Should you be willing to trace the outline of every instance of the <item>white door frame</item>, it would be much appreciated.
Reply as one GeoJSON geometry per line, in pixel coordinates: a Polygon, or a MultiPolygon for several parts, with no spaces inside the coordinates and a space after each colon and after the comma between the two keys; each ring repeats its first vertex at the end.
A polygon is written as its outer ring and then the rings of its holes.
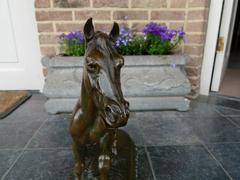
{"type": "Polygon", "coordinates": [[[223,7],[223,4],[224,0],[211,0],[209,14],[208,24],[207,29],[206,40],[204,50],[203,60],[201,73],[200,90],[200,94],[207,95],[209,94],[211,82],[215,56],[216,52],[216,48],[218,37],[222,11],[223,7]]]}
{"type": "Polygon", "coordinates": [[[237,8],[238,0],[211,0],[208,25],[204,53],[202,66],[200,86],[200,94],[208,95],[210,91],[218,91],[221,80],[224,74],[224,69],[226,69],[230,52],[232,38],[233,30],[233,25],[231,21],[235,21],[235,16],[237,8]],[[216,49],[218,38],[220,36],[224,38],[224,48],[222,52],[217,52],[216,49]]]}
{"type": "Polygon", "coordinates": [[[234,27],[238,0],[227,0],[229,1],[225,1],[222,16],[221,25],[219,35],[223,40],[224,41],[223,48],[221,51],[216,51],[216,56],[214,64],[213,77],[212,75],[211,91],[213,91],[218,92],[227,67],[230,53],[232,36],[234,27]]]}

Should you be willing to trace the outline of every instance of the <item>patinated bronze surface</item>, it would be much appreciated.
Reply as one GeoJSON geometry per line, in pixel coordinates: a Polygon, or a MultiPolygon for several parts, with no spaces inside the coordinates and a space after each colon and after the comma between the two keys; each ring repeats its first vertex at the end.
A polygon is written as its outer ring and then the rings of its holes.
{"type": "MultiPolygon", "coordinates": [[[[109,179],[109,174],[114,157],[117,157],[122,146],[125,146],[124,141],[128,142],[129,148],[133,148],[133,143],[124,132],[116,129],[127,124],[129,116],[129,103],[125,100],[121,89],[120,76],[120,72],[121,68],[124,64],[124,58],[115,50],[114,42],[117,38],[119,34],[119,26],[115,22],[109,35],[99,31],[95,32],[92,22],[92,18],[89,18],[84,27],[84,32],[86,43],[86,48],[84,64],[83,77],[81,91],[81,96],[76,105],[71,117],[70,132],[73,142],[72,146],[73,148],[75,159],[75,165],[74,170],[75,174],[78,179],[83,179],[83,173],[87,168],[85,160],[85,151],[88,151],[88,147],[99,147],[98,164],[99,179],[109,179]],[[117,139],[123,139],[121,143],[117,139]]],[[[130,176],[127,178],[122,179],[134,179],[130,176]]],[[[132,152],[129,149],[128,153],[132,152]]]]}

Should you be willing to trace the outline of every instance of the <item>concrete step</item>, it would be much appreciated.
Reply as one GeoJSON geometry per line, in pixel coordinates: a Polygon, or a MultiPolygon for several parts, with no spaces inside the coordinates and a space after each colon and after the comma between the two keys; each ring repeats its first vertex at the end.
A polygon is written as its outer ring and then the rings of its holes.
{"type": "MultiPolygon", "coordinates": [[[[126,97],[126,98],[130,103],[130,110],[133,111],[144,111],[167,110],[172,109],[170,110],[187,111],[189,108],[190,101],[187,99],[183,97],[126,97]]],[[[74,108],[77,101],[77,98],[66,98],[62,99],[58,98],[60,99],[50,99],[45,103],[45,107],[46,111],[50,114],[55,114],[65,112],[63,113],[68,113],[72,112],[74,108]]]]}

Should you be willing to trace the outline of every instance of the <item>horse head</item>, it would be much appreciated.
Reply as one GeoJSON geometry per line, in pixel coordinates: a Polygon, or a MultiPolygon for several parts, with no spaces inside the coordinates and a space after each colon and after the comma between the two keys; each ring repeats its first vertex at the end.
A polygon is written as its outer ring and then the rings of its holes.
{"type": "Polygon", "coordinates": [[[114,128],[118,127],[123,126],[127,123],[129,116],[129,103],[124,99],[121,87],[120,77],[120,73],[121,69],[124,64],[124,58],[117,51],[115,47],[115,41],[117,40],[119,33],[119,25],[114,22],[113,28],[109,34],[104,33],[100,31],[95,31],[92,22],[92,18],[87,20],[87,21],[84,27],[84,32],[86,44],[86,49],[85,53],[84,66],[83,80],[85,87],[84,87],[89,99],[90,97],[98,114],[104,121],[107,127],[114,128]]]}

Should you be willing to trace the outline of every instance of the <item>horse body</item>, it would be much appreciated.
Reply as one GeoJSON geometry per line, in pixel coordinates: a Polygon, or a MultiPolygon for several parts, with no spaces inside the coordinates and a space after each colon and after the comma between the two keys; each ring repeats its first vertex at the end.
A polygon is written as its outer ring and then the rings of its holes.
{"type": "Polygon", "coordinates": [[[84,168],[84,160],[83,153],[85,144],[99,144],[101,151],[98,161],[99,162],[100,179],[107,179],[108,172],[110,168],[112,154],[116,154],[116,128],[126,125],[129,117],[129,104],[123,97],[120,80],[120,70],[124,63],[124,60],[122,56],[118,54],[114,46],[114,39],[116,39],[119,33],[119,28],[117,23],[115,22],[112,30],[109,35],[99,31],[95,32],[92,23],[91,17],[86,23],[84,27],[84,32],[86,43],[86,50],[84,63],[83,76],[81,91],[81,99],[79,99],[73,112],[71,118],[70,131],[73,141],[73,149],[76,162],[75,165],[75,174],[78,179],[81,179],[81,175],[84,168]]]}

